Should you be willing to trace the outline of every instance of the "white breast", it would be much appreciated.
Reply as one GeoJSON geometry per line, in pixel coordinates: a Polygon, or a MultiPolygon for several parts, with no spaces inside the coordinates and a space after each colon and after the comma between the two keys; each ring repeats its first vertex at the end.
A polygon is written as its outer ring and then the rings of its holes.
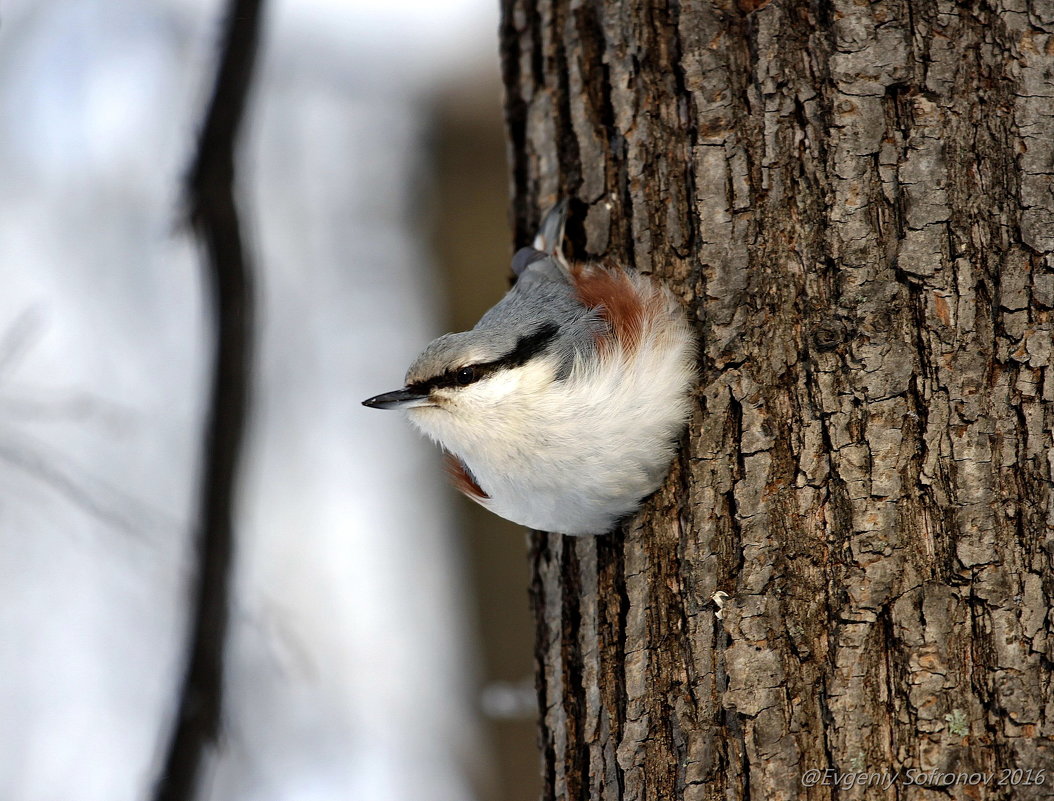
{"type": "Polygon", "coordinates": [[[410,411],[412,422],[459,458],[488,497],[474,499],[501,516],[531,528],[577,535],[605,533],[659,486],[668,469],[689,411],[689,388],[694,376],[695,339],[677,302],[666,289],[644,277],[624,275],[618,279],[639,294],[638,319],[614,321],[612,336],[601,342],[593,358],[579,360],[566,380],[555,381],[555,362],[541,358],[482,383],[476,393],[458,399],[457,408],[421,408],[410,411]]]}

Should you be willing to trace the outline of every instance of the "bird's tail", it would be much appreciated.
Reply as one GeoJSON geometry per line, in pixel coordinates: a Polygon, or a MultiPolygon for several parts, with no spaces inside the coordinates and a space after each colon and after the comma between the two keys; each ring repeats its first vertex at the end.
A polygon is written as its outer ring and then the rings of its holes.
{"type": "Polygon", "coordinates": [[[569,204],[569,200],[565,197],[549,209],[544,217],[532,243],[533,248],[549,256],[556,256],[563,260],[561,247],[569,204]]]}
{"type": "Polygon", "coordinates": [[[570,275],[570,269],[562,251],[562,243],[569,201],[565,198],[550,208],[544,217],[531,245],[520,249],[512,258],[512,270],[517,278],[533,263],[548,259],[568,279],[570,275]]]}

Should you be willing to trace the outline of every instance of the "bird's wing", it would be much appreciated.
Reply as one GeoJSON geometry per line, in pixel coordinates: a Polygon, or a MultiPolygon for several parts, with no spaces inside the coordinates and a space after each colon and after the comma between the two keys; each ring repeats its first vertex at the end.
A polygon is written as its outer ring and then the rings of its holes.
{"type": "Polygon", "coordinates": [[[522,248],[513,258],[513,269],[517,276],[516,284],[504,301],[487,316],[504,324],[547,318],[555,320],[560,326],[562,341],[570,358],[573,353],[593,349],[606,353],[633,352],[647,335],[678,312],[672,297],[656,282],[613,265],[581,263],[568,264],[561,247],[569,202],[565,198],[547,212],[530,247],[522,248]]]}

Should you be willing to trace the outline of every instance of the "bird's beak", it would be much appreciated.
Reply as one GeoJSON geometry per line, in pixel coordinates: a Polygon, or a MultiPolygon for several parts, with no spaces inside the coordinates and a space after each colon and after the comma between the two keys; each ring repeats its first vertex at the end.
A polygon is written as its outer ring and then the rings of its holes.
{"type": "Polygon", "coordinates": [[[430,405],[429,395],[404,389],[382,394],[363,401],[363,405],[371,408],[386,409],[405,409],[430,405]]]}

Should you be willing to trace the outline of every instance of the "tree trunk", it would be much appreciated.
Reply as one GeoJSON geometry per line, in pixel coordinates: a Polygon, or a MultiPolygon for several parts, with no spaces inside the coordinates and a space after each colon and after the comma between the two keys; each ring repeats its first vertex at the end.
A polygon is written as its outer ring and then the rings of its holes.
{"type": "Polygon", "coordinates": [[[682,298],[701,334],[700,379],[689,435],[665,485],[625,529],[597,539],[535,534],[532,553],[546,799],[1020,799],[1054,797],[1054,554],[1052,309],[1054,294],[1054,5],[1048,0],[993,2],[733,2],[503,0],[502,46],[517,240],[526,243],[543,207],[560,195],[573,197],[568,248],[575,258],[616,258],[660,277],[682,298]],[[718,590],[729,594],[721,614],[711,599],[718,590]]]}

